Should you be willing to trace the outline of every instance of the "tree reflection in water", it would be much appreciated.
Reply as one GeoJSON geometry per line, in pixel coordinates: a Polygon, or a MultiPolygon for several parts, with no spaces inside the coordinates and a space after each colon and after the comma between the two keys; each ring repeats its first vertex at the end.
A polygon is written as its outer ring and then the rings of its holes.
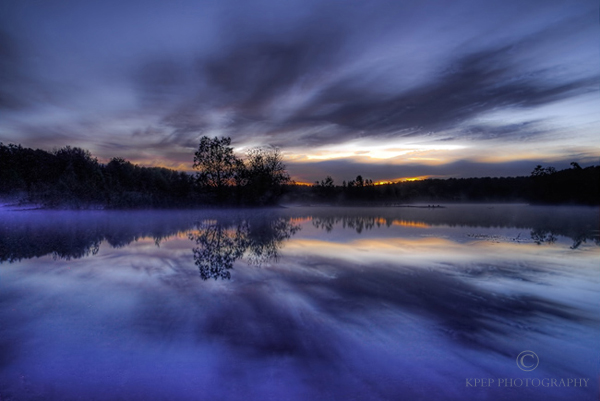
{"type": "Polygon", "coordinates": [[[547,243],[552,244],[556,242],[557,238],[555,234],[551,231],[543,229],[535,229],[530,232],[531,239],[537,244],[540,245],[543,243],[547,243]]]}
{"type": "Polygon", "coordinates": [[[327,232],[331,232],[336,224],[340,224],[341,222],[343,228],[347,228],[354,229],[359,235],[365,230],[373,229],[375,226],[380,227],[383,223],[388,227],[391,223],[391,219],[389,222],[378,216],[323,216],[321,217],[313,217],[312,222],[313,226],[324,230],[327,232]]]}
{"type": "Polygon", "coordinates": [[[206,280],[210,278],[216,279],[231,279],[231,274],[229,270],[233,268],[233,263],[245,255],[249,264],[259,266],[272,259],[276,259],[284,241],[292,237],[296,232],[300,230],[300,226],[293,224],[290,219],[280,217],[272,219],[239,219],[232,221],[206,220],[196,224],[197,231],[189,234],[189,238],[198,245],[193,249],[195,263],[199,268],[201,279],[206,280]]]}
{"type": "MultiPolygon", "coordinates": [[[[313,226],[329,233],[338,225],[342,228],[356,231],[359,235],[365,231],[384,226],[389,227],[393,225],[420,228],[443,225],[477,227],[496,227],[498,222],[488,223],[480,222],[476,224],[459,224],[450,220],[446,221],[439,219],[438,223],[425,219],[402,219],[376,215],[367,216],[353,215],[331,215],[327,216],[311,216],[313,226]]],[[[566,219],[554,219],[552,228],[548,228],[548,222],[542,220],[530,228],[530,240],[539,245],[556,243],[559,236],[570,238],[573,242],[569,249],[576,249],[584,243],[593,243],[600,246],[600,232],[594,228],[581,223],[569,225],[570,221],[566,219]]],[[[505,227],[519,227],[516,225],[509,225],[505,227]]]]}
{"type": "MultiPolygon", "coordinates": [[[[573,244],[569,247],[573,250],[579,248],[583,243],[592,242],[596,245],[600,246],[600,237],[597,231],[571,231],[569,237],[573,240],[573,244]]],[[[530,235],[532,240],[538,245],[545,243],[550,244],[554,244],[557,240],[558,234],[550,230],[541,228],[531,230],[530,235]]]]}
{"type": "Polygon", "coordinates": [[[217,257],[220,249],[233,260],[229,263],[224,260],[215,260],[214,265],[231,265],[246,252],[247,261],[252,264],[259,264],[277,255],[283,241],[296,232],[292,222],[304,219],[311,220],[314,227],[330,232],[339,227],[365,235],[370,231],[381,227],[400,226],[409,228],[448,227],[519,228],[530,231],[530,240],[538,244],[552,244],[564,237],[572,239],[571,249],[577,249],[584,243],[600,244],[596,210],[564,207],[498,207],[493,208],[455,205],[446,209],[395,208],[353,209],[278,209],[262,213],[254,210],[251,217],[243,217],[249,213],[240,213],[232,217],[230,211],[138,211],[82,212],[58,211],[7,212],[0,214],[0,264],[50,255],[56,259],[76,259],[96,255],[101,244],[116,248],[123,248],[140,239],[150,237],[159,245],[161,241],[192,229],[200,213],[204,221],[198,225],[199,249],[198,259],[203,260],[200,264],[209,266],[211,257],[217,257]],[[226,239],[225,233],[232,230],[242,237],[226,239]]]}

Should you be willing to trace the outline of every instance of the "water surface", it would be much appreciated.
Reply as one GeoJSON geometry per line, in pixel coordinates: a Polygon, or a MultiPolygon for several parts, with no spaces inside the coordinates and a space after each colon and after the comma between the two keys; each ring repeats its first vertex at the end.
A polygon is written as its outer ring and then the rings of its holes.
{"type": "Polygon", "coordinates": [[[524,205],[448,205],[444,208],[284,208],[260,210],[110,212],[106,211],[0,211],[0,400],[269,400],[528,399],[598,399],[600,295],[598,209],[579,207],[536,207],[524,205]],[[534,371],[522,371],[516,364],[517,355],[524,350],[536,352],[540,363],[534,371]],[[544,387],[543,382],[588,378],[587,387],[544,387]],[[495,380],[490,387],[473,386],[482,378],[495,380]]]}

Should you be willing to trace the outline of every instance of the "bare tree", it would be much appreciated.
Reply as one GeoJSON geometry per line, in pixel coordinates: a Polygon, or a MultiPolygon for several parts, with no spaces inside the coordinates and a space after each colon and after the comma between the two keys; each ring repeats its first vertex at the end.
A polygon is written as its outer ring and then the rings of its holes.
{"type": "Polygon", "coordinates": [[[226,188],[235,184],[235,177],[239,161],[234,154],[231,145],[231,141],[230,137],[220,138],[215,137],[211,140],[208,136],[203,136],[200,141],[198,149],[195,153],[193,168],[199,170],[196,174],[198,184],[203,188],[215,193],[218,201],[223,200],[226,188]]]}
{"type": "Polygon", "coordinates": [[[291,179],[287,171],[280,151],[276,148],[255,148],[248,151],[246,155],[245,165],[248,189],[251,196],[251,202],[263,205],[274,203],[281,193],[284,185],[290,183],[291,179]]]}

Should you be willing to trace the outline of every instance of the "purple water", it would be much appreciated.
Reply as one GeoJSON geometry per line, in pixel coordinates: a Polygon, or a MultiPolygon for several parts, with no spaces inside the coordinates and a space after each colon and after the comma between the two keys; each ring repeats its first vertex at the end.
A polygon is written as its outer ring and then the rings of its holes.
{"type": "MultiPolygon", "coordinates": [[[[449,205],[445,208],[286,208],[262,210],[120,212],[98,211],[0,211],[0,400],[453,400],[476,399],[503,400],[590,400],[599,398],[600,283],[598,209],[578,207],[537,207],[522,205],[449,205]],[[517,367],[517,356],[524,350],[537,354],[538,367],[528,372],[517,367]]],[[[522,367],[531,365],[533,357],[525,358],[522,367]]]]}

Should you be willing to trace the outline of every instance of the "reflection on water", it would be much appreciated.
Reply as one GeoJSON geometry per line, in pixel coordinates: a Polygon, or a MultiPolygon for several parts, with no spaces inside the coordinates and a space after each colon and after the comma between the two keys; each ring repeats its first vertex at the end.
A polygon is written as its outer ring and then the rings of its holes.
{"type": "MultiPolygon", "coordinates": [[[[376,208],[358,211],[354,209],[295,209],[270,213],[261,212],[255,217],[252,212],[244,214],[240,212],[203,212],[207,217],[200,223],[199,232],[190,234],[190,238],[198,243],[200,253],[205,249],[220,246],[225,250],[226,244],[219,242],[231,234],[241,236],[236,240],[230,239],[233,261],[243,255],[234,256],[236,247],[243,253],[250,249],[250,256],[258,261],[276,256],[281,241],[288,239],[298,231],[301,223],[311,222],[313,226],[329,232],[335,227],[352,230],[361,235],[362,231],[394,226],[424,228],[446,226],[451,227],[516,228],[529,230],[529,238],[537,244],[554,243],[559,236],[572,239],[572,249],[589,242],[600,246],[600,235],[597,224],[597,210],[590,208],[513,207],[461,206],[456,205],[450,208],[439,210],[417,209],[401,210],[397,208],[376,208]],[[209,230],[204,237],[201,230],[209,230]],[[273,252],[269,257],[266,252],[273,252]]],[[[157,244],[164,240],[193,228],[199,213],[188,212],[52,212],[3,212],[0,224],[0,262],[12,262],[50,254],[54,257],[67,260],[96,254],[102,241],[115,248],[119,248],[145,237],[152,237],[157,244]]],[[[526,240],[525,234],[521,232],[512,240],[522,242],[526,240]]],[[[470,238],[485,238],[476,233],[470,238]]],[[[218,256],[207,254],[208,258],[218,256]]]]}
{"type": "Polygon", "coordinates": [[[197,246],[193,248],[195,264],[199,267],[201,279],[205,280],[212,278],[230,279],[231,275],[229,271],[233,266],[234,262],[246,254],[249,263],[259,266],[263,263],[276,258],[284,240],[291,238],[300,228],[288,219],[280,217],[264,219],[251,218],[237,219],[206,220],[197,224],[196,230],[190,233],[189,237],[197,246]]]}
{"type": "Polygon", "coordinates": [[[58,400],[347,399],[597,399],[599,371],[597,366],[600,292],[597,209],[486,205],[452,205],[444,209],[392,208],[300,208],[245,211],[109,212],[0,212],[0,262],[0,300],[0,400],[58,400]],[[513,387],[466,387],[466,378],[563,378],[590,378],[587,388],[513,387]],[[539,368],[529,373],[518,369],[514,360],[522,350],[533,350],[540,358],[539,368]]]}
{"type": "MultiPolygon", "coordinates": [[[[556,234],[550,231],[542,229],[535,229],[530,232],[531,239],[537,244],[540,245],[543,243],[547,243],[551,244],[555,243],[557,239],[556,234]]],[[[573,249],[578,247],[586,238],[584,236],[583,240],[573,240],[575,241],[572,247],[573,249]]]]}
{"type": "Polygon", "coordinates": [[[110,213],[93,211],[83,212],[59,211],[19,211],[15,212],[3,211],[0,215],[0,262],[11,262],[48,255],[61,259],[76,259],[97,253],[99,245],[102,242],[115,248],[125,247],[131,243],[145,237],[151,237],[158,243],[164,239],[185,231],[193,226],[192,214],[188,212],[114,212],[110,213]]]}

